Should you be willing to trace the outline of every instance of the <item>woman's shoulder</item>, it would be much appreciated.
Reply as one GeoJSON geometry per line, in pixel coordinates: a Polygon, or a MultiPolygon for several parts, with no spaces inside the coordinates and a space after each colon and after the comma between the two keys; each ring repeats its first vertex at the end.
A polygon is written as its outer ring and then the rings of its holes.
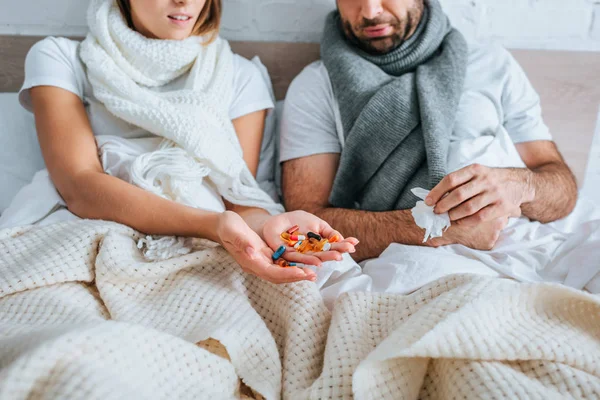
{"type": "Polygon", "coordinates": [[[85,68],[79,56],[79,50],[80,42],[62,37],[57,37],[49,36],[34,44],[27,54],[26,63],[26,71],[38,73],[44,73],[47,75],[53,75],[57,74],[62,75],[68,73],[72,74],[77,80],[85,79],[85,68]]]}
{"type": "Polygon", "coordinates": [[[242,86],[252,81],[255,81],[264,85],[265,80],[263,74],[269,74],[260,60],[256,56],[252,61],[240,55],[234,53],[233,58],[233,63],[234,83],[236,87],[242,86]]]}
{"type": "Polygon", "coordinates": [[[73,92],[83,99],[86,90],[87,80],[84,67],[78,55],[79,42],[70,39],[59,37],[48,37],[33,45],[27,55],[25,63],[25,79],[19,95],[21,103],[26,109],[31,110],[31,101],[29,97],[29,89],[36,86],[55,86],[73,92]]]}
{"type": "Polygon", "coordinates": [[[78,50],[80,42],[66,38],[49,36],[35,43],[29,51],[28,56],[51,57],[55,59],[60,59],[62,58],[71,62],[79,62],[78,50]]]}
{"type": "Polygon", "coordinates": [[[267,70],[256,56],[253,60],[249,60],[239,55],[234,54],[233,59],[233,90],[234,94],[230,112],[231,120],[252,112],[265,109],[269,109],[274,107],[272,89],[270,78],[267,70]]]}

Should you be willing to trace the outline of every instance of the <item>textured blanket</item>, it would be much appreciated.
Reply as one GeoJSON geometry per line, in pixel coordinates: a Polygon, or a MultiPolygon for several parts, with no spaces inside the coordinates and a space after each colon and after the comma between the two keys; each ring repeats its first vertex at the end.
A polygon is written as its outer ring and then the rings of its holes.
{"type": "Polygon", "coordinates": [[[119,224],[97,221],[79,221],[46,226],[0,231],[0,399],[142,399],[209,398],[323,399],[334,398],[381,399],[494,398],[600,398],[600,299],[591,295],[556,285],[520,283],[465,274],[446,277],[407,296],[376,293],[348,293],[339,298],[331,315],[313,283],[274,285],[243,273],[222,248],[201,240],[193,253],[163,262],[147,262],[135,246],[140,234],[119,224]]]}

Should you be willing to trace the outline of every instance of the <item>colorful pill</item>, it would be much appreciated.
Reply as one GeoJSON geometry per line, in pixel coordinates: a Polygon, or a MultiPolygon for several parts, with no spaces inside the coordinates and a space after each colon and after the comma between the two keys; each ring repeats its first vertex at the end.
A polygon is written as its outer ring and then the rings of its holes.
{"type": "Polygon", "coordinates": [[[330,243],[335,243],[339,241],[340,239],[338,235],[337,234],[335,235],[331,238],[329,240],[330,243]]]}
{"type": "Polygon", "coordinates": [[[297,249],[301,246],[303,242],[301,241],[300,241],[293,246],[296,250],[297,249]]]}
{"type": "Polygon", "coordinates": [[[290,235],[289,240],[296,241],[301,241],[306,240],[306,236],[302,235],[290,235]]]}
{"type": "Polygon", "coordinates": [[[290,235],[299,230],[299,227],[300,226],[296,225],[286,231],[288,232],[286,233],[290,234],[290,235]]]}
{"type": "Polygon", "coordinates": [[[318,241],[321,241],[322,239],[322,237],[318,234],[312,232],[308,232],[307,237],[308,235],[308,238],[314,239],[318,241]]]}
{"type": "Polygon", "coordinates": [[[312,250],[312,248],[311,244],[307,241],[302,241],[304,242],[298,242],[302,244],[296,249],[301,253],[304,253],[312,250]]]}
{"type": "Polygon", "coordinates": [[[284,259],[281,258],[276,261],[276,262],[279,266],[285,268],[289,266],[290,265],[289,262],[284,259]]]}
{"type": "Polygon", "coordinates": [[[331,248],[331,243],[329,243],[329,241],[325,239],[324,239],[320,241],[316,247],[318,251],[329,251],[331,248]]]}
{"type": "Polygon", "coordinates": [[[277,250],[272,256],[273,260],[277,260],[278,259],[282,256],[286,249],[286,247],[284,246],[280,246],[277,250]]]}

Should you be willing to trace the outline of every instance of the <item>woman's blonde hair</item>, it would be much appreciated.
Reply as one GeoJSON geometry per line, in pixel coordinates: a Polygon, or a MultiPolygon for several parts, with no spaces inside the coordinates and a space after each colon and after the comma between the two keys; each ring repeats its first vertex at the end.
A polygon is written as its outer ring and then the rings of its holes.
{"type": "MultiPolygon", "coordinates": [[[[222,9],[222,0],[207,0],[206,4],[201,12],[192,32],[192,35],[202,36],[207,35],[211,35],[207,43],[214,41],[217,37],[220,26],[222,9]]],[[[130,1],[128,0],[117,0],[120,9],[130,28],[135,30],[132,17],[130,1]]]]}

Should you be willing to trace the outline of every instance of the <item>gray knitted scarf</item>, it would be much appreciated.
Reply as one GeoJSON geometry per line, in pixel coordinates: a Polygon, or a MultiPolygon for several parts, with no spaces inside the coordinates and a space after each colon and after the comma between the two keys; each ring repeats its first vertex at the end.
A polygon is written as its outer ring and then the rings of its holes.
{"type": "Polygon", "coordinates": [[[447,160],[450,137],[463,87],[467,61],[467,45],[463,36],[453,28],[437,0],[429,0],[422,19],[413,36],[398,48],[385,55],[370,55],[352,45],[344,35],[339,14],[336,10],[328,16],[321,45],[321,57],[328,71],[336,98],[339,103],[345,138],[345,144],[329,202],[335,207],[380,211],[412,208],[417,200],[409,190],[415,187],[432,188],[447,174],[447,160]]]}

